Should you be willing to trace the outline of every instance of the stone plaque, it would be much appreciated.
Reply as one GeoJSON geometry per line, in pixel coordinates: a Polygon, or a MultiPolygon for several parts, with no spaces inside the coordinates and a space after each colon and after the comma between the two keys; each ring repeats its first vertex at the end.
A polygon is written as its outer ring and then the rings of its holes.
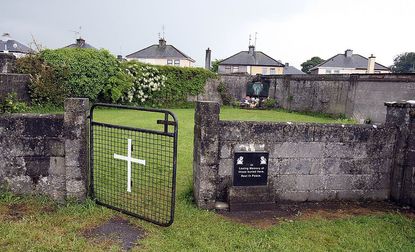
{"type": "Polygon", "coordinates": [[[234,157],[233,186],[258,186],[267,184],[268,162],[269,153],[265,152],[235,152],[234,157]]]}

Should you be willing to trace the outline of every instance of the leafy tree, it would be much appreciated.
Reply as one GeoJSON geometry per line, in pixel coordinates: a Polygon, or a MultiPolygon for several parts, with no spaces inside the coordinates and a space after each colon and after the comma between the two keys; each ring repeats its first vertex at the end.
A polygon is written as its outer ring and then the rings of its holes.
{"type": "Polygon", "coordinates": [[[216,73],[218,73],[219,63],[221,60],[217,59],[214,59],[216,60],[212,61],[211,71],[212,71],[216,73]]]}
{"type": "Polygon", "coordinates": [[[302,69],[301,70],[306,73],[308,74],[312,73],[310,71],[310,69],[319,64],[323,62],[324,62],[324,60],[317,56],[316,56],[306,61],[301,64],[302,69]]]}
{"type": "Polygon", "coordinates": [[[399,55],[394,58],[394,63],[392,67],[392,71],[395,73],[415,73],[415,52],[406,52],[399,55]]]}

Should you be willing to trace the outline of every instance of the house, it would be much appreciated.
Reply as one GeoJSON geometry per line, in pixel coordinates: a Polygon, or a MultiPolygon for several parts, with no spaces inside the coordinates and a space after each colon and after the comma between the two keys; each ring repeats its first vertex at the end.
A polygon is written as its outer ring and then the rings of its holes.
{"type": "Polygon", "coordinates": [[[34,51],[27,46],[17,41],[12,39],[10,39],[3,41],[4,40],[0,40],[0,53],[8,53],[12,54],[18,58],[34,52],[34,51]]]}
{"type": "Polygon", "coordinates": [[[292,75],[305,74],[305,73],[298,69],[294,67],[289,65],[289,63],[285,63],[284,69],[283,70],[283,74],[286,75],[292,75]]]}
{"type": "Polygon", "coordinates": [[[126,60],[136,60],[145,63],[157,65],[164,65],[186,67],[192,67],[195,61],[190,57],[185,54],[172,45],[167,45],[165,38],[160,38],[158,44],[155,44],[133,53],[126,56],[126,60]]]}
{"type": "Polygon", "coordinates": [[[368,58],[365,57],[358,54],[353,54],[353,50],[347,49],[344,54],[338,54],[334,56],[314,67],[310,69],[311,74],[354,74],[391,73],[391,70],[385,66],[375,62],[376,57],[372,55],[368,58]]]}
{"type": "Polygon", "coordinates": [[[84,39],[80,37],[79,37],[74,44],[70,44],[70,45],[63,47],[66,48],[83,48],[92,49],[96,49],[96,48],[89,44],[85,42],[85,39],[84,39]]]}
{"type": "Polygon", "coordinates": [[[266,75],[283,74],[284,63],[283,64],[264,53],[260,51],[256,51],[254,45],[250,45],[248,51],[242,51],[219,62],[218,73],[247,73],[251,75],[261,74],[266,75]]]}

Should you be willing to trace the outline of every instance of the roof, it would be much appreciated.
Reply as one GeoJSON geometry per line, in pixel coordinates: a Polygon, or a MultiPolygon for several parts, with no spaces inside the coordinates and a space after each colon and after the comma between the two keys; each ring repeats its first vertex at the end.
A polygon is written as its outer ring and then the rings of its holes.
{"type": "Polygon", "coordinates": [[[263,66],[275,66],[282,67],[285,65],[272,58],[264,53],[260,51],[254,51],[254,53],[249,53],[249,51],[242,51],[238,53],[223,60],[219,62],[219,65],[246,65],[250,66],[254,65],[263,66]]]}
{"type": "Polygon", "coordinates": [[[24,54],[32,53],[33,51],[33,50],[17,41],[13,40],[8,40],[6,41],[0,40],[0,52],[8,51],[14,53],[26,53],[24,54]]]}
{"type": "Polygon", "coordinates": [[[169,58],[176,59],[186,59],[192,62],[196,62],[193,59],[182,52],[172,45],[165,45],[155,44],[150,46],[126,56],[126,58],[137,58],[158,59],[165,59],[169,58]]]}
{"type": "MultiPolygon", "coordinates": [[[[367,69],[368,65],[368,58],[358,54],[352,54],[349,58],[348,56],[347,58],[345,54],[338,54],[334,56],[314,67],[309,70],[314,70],[321,67],[337,67],[346,68],[363,69],[367,69]]],[[[375,70],[390,70],[389,68],[378,63],[375,63],[375,70]]]]}
{"type": "Polygon", "coordinates": [[[64,47],[65,48],[81,48],[92,49],[96,49],[96,48],[89,44],[85,42],[85,40],[81,38],[77,38],[79,39],[76,39],[76,43],[74,43],[64,47]]]}
{"type": "Polygon", "coordinates": [[[286,66],[288,65],[284,66],[283,73],[284,75],[295,74],[307,74],[298,69],[292,66],[286,66]]]}

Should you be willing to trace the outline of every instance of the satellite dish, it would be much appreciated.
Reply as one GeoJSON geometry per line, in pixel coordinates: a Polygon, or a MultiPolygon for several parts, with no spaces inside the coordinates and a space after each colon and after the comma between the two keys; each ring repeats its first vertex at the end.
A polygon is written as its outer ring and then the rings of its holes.
{"type": "Polygon", "coordinates": [[[17,49],[18,46],[15,42],[13,45],[13,48],[17,49]]]}

